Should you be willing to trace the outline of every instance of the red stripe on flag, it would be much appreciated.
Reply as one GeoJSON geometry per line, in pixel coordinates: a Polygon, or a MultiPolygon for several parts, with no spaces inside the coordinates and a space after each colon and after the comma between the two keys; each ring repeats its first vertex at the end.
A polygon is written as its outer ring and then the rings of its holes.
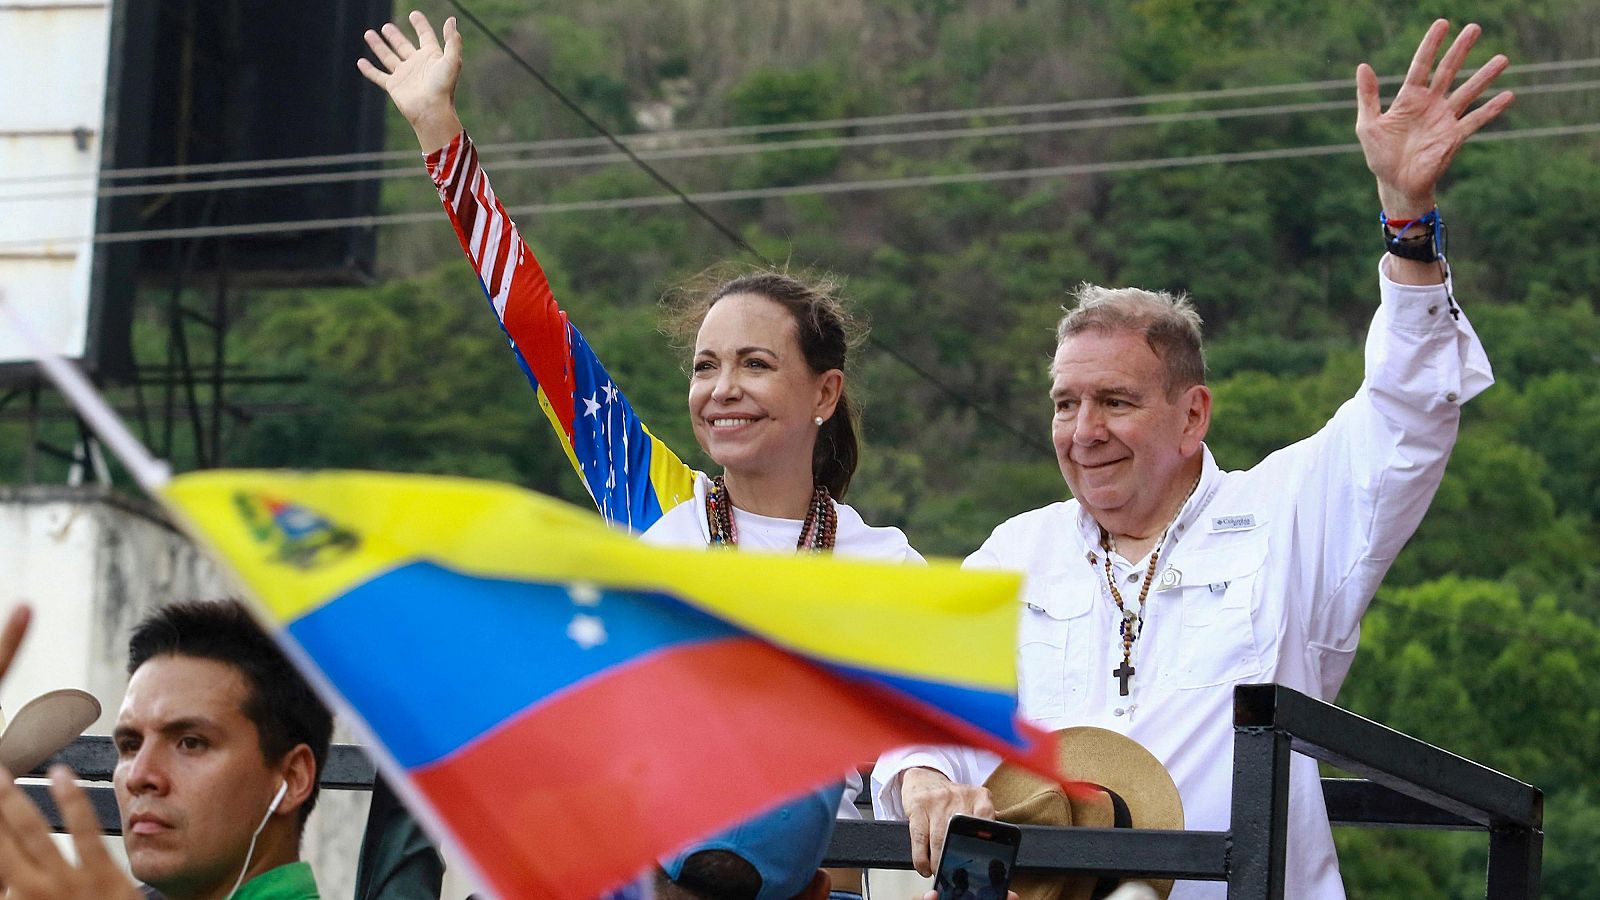
{"type": "Polygon", "coordinates": [[[575,385],[567,327],[567,318],[555,301],[545,274],[531,252],[514,269],[502,321],[523,359],[541,387],[564,430],[568,445],[572,440],[575,403],[573,395],[575,385]]]}
{"type": "Polygon", "coordinates": [[[458,138],[456,141],[444,148],[445,158],[443,180],[448,183],[454,180],[458,169],[462,163],[465,149],[468,145],[466,141],[458,138]]]}
{"type": "MultiPolygon", "coordinates": [[[[784,799],[843,777],[848,768],[896,745],[949,742],[963,736],[950,722],[855,684],[752,638],[742,636],[671,649],[602,675],[523,713],[451,757],[412,772],[416,782],[501,896],[587,900],[632,878],[660,856],[767,809],[784,799]]],[[[994,747],[973,731],[974,745],[994,747]]]]}
{"type": "Polygon", "coordinates": [[[491,189],[486,174],[480,169],[476,149],[462,134],[457,144],[444,148],[429,170],[437,174],[445,166],[445,176],[436,183],[452,220],[460,242],[491,300],[501,296],[508,281],[501,321],[562,425],[569,447],[573,440],[574,377],[567,331],[567,319],[553,298],[546,276],[531,253],[523,256],[513,223],[491,189]]]}
{"type": "Polygon", "coordinates": [[[508,216],[500,224],[500,231],[496,238],[496,246],[494,250],[494,265],[486,281],[491,299],[508,295],[508,270],[515,265],[514,255],[516,250],[517,234],[508,216]]]}
{"type": "Polygon", "coordinates": [[[467,191],[468,183],[478,167],[476,149],[465,139],[464,132],[462,139],[463,145],[453,168],[449,174],[449,183],[454,185],[450,206],[454,209],[460,203],[463,196],[467,191]]]}

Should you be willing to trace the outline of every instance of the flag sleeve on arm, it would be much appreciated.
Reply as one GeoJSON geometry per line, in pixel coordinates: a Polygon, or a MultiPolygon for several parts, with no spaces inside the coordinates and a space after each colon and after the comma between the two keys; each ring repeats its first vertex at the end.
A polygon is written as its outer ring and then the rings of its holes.
{"type": "Polygon", "coordinates": [[[593,514],[510,486],[463,479],[371,473],[288,473],[215,470],[179,476],[163,492],[176,517],[227,566],[308,677],[377,740],[374,757],[411,807],[451,840],[499,896],[586,900],[626,882],[653,860],[839,778],[839,773],[894,746],[953,743],[987,749],[1048,775],[1055,768],[1052,742],[1017,719],[1012,651],[1018,613],[1016,574],[831,558],[657,548],[605,527],[593,514]]]}
{"type": "Polygon", "coordinates": [[[463,131],[449,144],[425,158],[426,166],[463,248],[522,369],[537,392],[539,404],[604,519],[639,532],[646,530],[666,511],[692,496],[694,472],[646,428],[586,341],[554,299],[546,274],[495,194],[469,137],[463,131]]]}

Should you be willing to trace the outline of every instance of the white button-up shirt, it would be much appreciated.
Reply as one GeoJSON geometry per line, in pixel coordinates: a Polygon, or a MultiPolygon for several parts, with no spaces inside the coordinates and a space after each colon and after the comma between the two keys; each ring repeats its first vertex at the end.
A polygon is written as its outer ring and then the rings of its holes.
{"type": "MultiPolygon", "coordinates": [[[[1130,694],[1122,697],[1114,670],[1122,663],[1121,614],[1108,593],[1098,524],[1073,500],[1025,513],[1000,525],[966,565],[1019,570],[1026,574],[1017,660],[1022,715],[1047,729],[1089,724],[1128,735],[1164,762],[1181,792],[1188,829],[1227,830],[1230,826],[1233,686],[1272,681],[1331,702],[1349,669],[1359,638],[1359,621],[1390,564],[1419,523],[1438,486],[1457,433],[1459,406],[1493,382],[1479,339],[1464,316],[1456,317],[1445,286],[1406,286],[1389,281],[1380,265],[1381,303],[1367,338],[1364,384],[1318,433],[1271,455],[1249,471],[1222,472],[1206,449],[1201,480],[1168,531],[1145,607],[1142,633],[1133,646],[1130,694]]],[[[1315,762],[1292,756],[1286,896],[1338,900],[1343,890],[1315,762]]],[[[885,754],[873,775],[873,798],[879,818],[902,817],[898,774],[916,765],[935,768],[960,783],[981,784],[996,765],[993,756],[966,748],[922,747],[885,754]]],[[[1148,557],[1132,562],[1112,553],[1112,573],[1128,609],[1136,611],[1148,557]]],[[[1172,900],[1225,897],[1223,883],[1178,882],[1172,900]]]]}

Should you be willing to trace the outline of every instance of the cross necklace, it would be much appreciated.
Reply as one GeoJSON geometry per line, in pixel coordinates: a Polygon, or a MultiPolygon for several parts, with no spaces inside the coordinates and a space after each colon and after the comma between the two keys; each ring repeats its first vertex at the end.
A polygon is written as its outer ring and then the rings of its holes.
{"type": "MultiPolygon", "coordinates": [[[[1184,507],[1180,505],[1179,510],[1152,550],[1138,600],[1139,604],[1137,612],[1128,609],[1117,586],[1111,563],[1111,556],[1115,548],[1114,538],[1103,526],[1099,527],[1106,583],[1110,594],[1121,615],[1118,627],[1123,649],[1121,665],[1111,673],[1119,682],[1119,696],[1129,696],[1129,683],[1136,671],[1131,662],[1131,648],[1142,632],[1145,604],[1154,579],[1160,555],[1173,524],[1184,507]]],[[[1199,486],[1198,476],[1185,499],[1185,504],[1199,486]]]]}
{"type": "Polygon", "coordinates": [[[1120,613],[1119,632],[1122,642],[1123,652],[1121,665],[1111,673],[1119,680],[1119,694],[1126,697],[1129,693],[1129,682],[1135,673],[1135,669],[1131,664],[1131,647],[1142,631],[1145,603],[1157,568],[1160,552],[1166,538],[1165,534],[1152,551],[1139,597],[1139,605],[1137,613],[1128,609],[1117,586],[1111,567],[1111,555],[1114,549],[1113,541],[1109,533],[1101,527],[1101,543],[1106,582],[1112,598],[1120,613]]]}

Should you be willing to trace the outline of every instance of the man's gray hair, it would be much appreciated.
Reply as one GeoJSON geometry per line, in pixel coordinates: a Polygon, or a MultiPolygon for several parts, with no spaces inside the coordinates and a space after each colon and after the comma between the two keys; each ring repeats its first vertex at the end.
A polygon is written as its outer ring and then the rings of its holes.
{"type": "Polygon", "coordinates": [[[1107,288],[1084,282],[1071,292],[1072,301],[1057,327],[1057,347],[1067,339],[1089,330],[1106,333],[1124,331],[1141,334],[1165,368],[1164,386],[1170,397],[1193,385],[1206,383],[1201,319],[1187,295],[1133,288],[1107,288]]]}

